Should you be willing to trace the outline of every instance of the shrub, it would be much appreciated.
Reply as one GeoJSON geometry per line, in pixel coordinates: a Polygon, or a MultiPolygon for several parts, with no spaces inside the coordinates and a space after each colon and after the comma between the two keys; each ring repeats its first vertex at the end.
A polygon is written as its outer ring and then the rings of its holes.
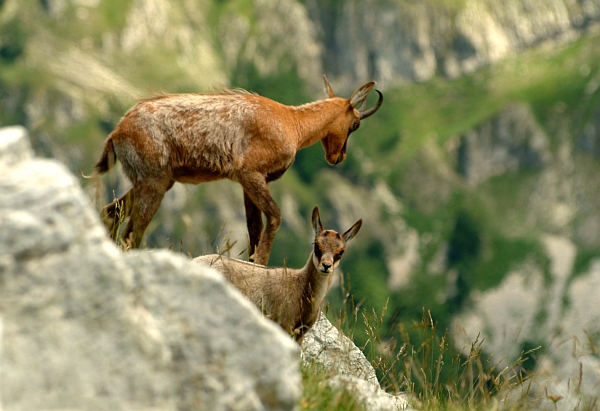
{"type": "Polygon", "coordinates": [[[21,22],[17,20],[13,20],[0,27],[0,62],[7,63],[12,63],[23,54],[27,38],[25,30],[21,22]]]}

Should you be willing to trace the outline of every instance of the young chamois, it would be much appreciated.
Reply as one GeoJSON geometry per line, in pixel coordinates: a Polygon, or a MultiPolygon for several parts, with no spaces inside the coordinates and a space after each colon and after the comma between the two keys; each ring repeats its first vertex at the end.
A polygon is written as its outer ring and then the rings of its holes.
{"type": "Polygon", "coordinates": [[[342,235],[332,230],[323,230],[317,206],[312,211],[312,221],[315,237],[312,251],[305,266],[301,269],[294,269],[283,267],[268,267],[219,255],[207,255],[193,259],[211,266],[222,273],[225,277],[261,310],[266,317],[280,324],[283,329],[299,342],[315,322],[319,314],[321,306],[333,279],[333,273],[341,258],[347,244],[358,232],[362,224],[362,220],[358,221],[342,235]]]}
{"type": "Polygon", "coordinates": [[[95,166],[97,174],[105,173],[113,166],[117,158],[121,161],[123,170],[133,186],[127,193],[102,209],[101,218],[115,240],[121,220],[129,217],[129,222],[121,237],[128,247],[139,248],[145,230],[156,213],[165,194],[175,182],[196,184],[227,178],[242,185],[249,238],[249,256],[251,261],[267,265],[273,241],[282,219],[280,209],[269,192],[268,183],[279,178],[293,163],[298,150],[321,141],[325,150],[327,162],[335,166],[345,160],[348,136],[360,126],[360,121],[375,113],[382,104],[383,96],[378,90],[379,98],[375,106],[365,110],[366,98],[376,83],[370,82],[357,89],[349,99],[336,97],[324,75],[325,90],[329,98],[300,106],[287,106],[261,96],[242,91],[228,91],[218,94],[188,94],[160,95],[142,100],[127,112],[105,142],[101,158],[95,166]],[[261,212],[267,217],[264,232],[261,212]]]}

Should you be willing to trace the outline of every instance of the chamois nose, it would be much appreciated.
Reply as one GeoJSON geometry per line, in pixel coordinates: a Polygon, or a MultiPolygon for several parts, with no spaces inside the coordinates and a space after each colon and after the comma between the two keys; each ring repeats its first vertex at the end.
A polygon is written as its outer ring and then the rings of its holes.
{"type": "Polygon", "coordinates": [[[324,273],[325,272],[329,272],[330,268],[331,268],[332,264],[326,262],[322,262],[321,264],[323,268],[324,273]]]}

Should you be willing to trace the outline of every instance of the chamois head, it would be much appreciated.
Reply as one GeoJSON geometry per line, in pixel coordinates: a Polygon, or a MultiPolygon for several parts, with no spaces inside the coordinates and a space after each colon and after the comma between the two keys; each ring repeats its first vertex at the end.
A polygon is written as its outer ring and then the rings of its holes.
{"type": "Polygon", "coordinates": [[[374,107],[364,111],[367,96],[374,86],[376,82],[370,82],[358,88],[349,99],[345,99],[337,97],[333,91],[325,75],[323,76],[324,82],[324,90],[330,99],[338,98],[339,103],[342,107],[343,114],[338,117],[331,125],[329,133],[321,140],[326,153],[326,159],[329,164],[335,165],[343,162],[346,158],[347,141],[350,134],[358,129],[360,125],[360,121],[370,116],[376,112],[382,104],[383,98],[382,94],[378,89],[379,98],[374,107]],[[362,103],[361,107],[357,108],[362,103]]]}
{"type": "Polygon", "coordinates": [[[362,219],[357,221],[354,225],[343,234],[340,234],[332,230],[324,230],[319,215],[318,207],[315,205],[312,215],[312,222],[315,235],[314,248],[312,255],[312,261],[317,270],[324,274],[329,274],[333,272],[338,265],[341,258],[345,250],[346,243],[352,239],[358,232],[362,224],[362,219]]]}

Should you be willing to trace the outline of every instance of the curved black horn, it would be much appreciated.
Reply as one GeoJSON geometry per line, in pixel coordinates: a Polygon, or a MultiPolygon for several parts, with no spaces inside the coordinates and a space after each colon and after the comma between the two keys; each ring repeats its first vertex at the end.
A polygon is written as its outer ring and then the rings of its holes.
{"type": "Polygon", "coordinates": [[[379,94],[379,98],[375,106],[365,111],[361,111],[364,106],[364,104],[361,106],[359,111],[360,117],[361,120],[366,118],[370,116],[376,112],[380,107],[381,106],[383,101],[383,97],[382,93],[378,90],[374,90],[379,94]]]}

